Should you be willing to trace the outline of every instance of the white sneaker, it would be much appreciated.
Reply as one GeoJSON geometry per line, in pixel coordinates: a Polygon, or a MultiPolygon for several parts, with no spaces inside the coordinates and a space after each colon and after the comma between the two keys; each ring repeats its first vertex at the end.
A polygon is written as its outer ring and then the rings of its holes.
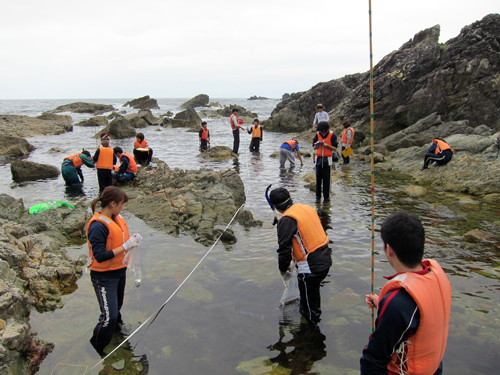
{"type": "Polygon", "coordinates": [[[157,164],[155,163],[150,162],[148,166],[149,168],[154,169],[152,168],[157,168],[157,164]]]}
{"type": "Polygon", "coordinates": [[[432,167],[437,167],[438,165],[437,161],[436,163],[435,161],[432,165],[432,167]]]}

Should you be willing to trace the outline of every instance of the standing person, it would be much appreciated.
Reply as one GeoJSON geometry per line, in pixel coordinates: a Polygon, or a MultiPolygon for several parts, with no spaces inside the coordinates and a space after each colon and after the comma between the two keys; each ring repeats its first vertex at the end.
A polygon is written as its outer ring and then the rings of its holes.
{"type": "Polygon", "coordinates": [[[232,110],[232,114],[230,117],[230,123],[232,131],[233,137],[233,148],[232,152],[238,155],[240,138],[239,129],[243,129],[240,125],[244,122],[240,120],[237,118],[238,111],[237,107],[232,110]]]}
{"type": "Polygon", "coordinates": [[[120,165],[117,171],[112,173],[112,176],[115,181],[126,182],[136,178],[136,173],[138,169],[135,160],[132,155],[123,151],[120,147],[114,147],[113,150],[115,157],[120,161],[120,165]]]}
{"type": "Polygon", "coordinates": [[[378,311],[375,329],[371,335],[360,362],[362,375],[375,374],[442,374],[442,360],[445,352],[448,333],[452,293],[451,286],[447,277],[437,261],[431,259],[423,260],[425,237],[425,231],[420,220],[416,215],[403,212],[390,214],[384,221],[381,228],[384,255],[397,273],[389,277],[379,296],[370,294],[366,295],[367,307],[375,307],[378,311]]]}
{"type": "Polygon", "coordinates": [[[84,177],[80,166],[85,165],[90,168],[94,168],[94,164],[90,160],[91,156],[89,151],[82,150],[82,152],[68,156],[64,158],[62,163],[61,170],[62,175],[67,187],[75,187],[80,186],[84,181],[84,177]]]}
{"type": "Polygon", "coordinates": [[[153,167],[152,159],[153,151],[149,146],[148,142],[143,133],[136,133],[136,139],[134,143],[134,147],[133,152],[136,163],[143,166],[147,165],[153,167]]]}
{"type": "Polygon", "coordinates": [[[90,276],[94,288],[101,312],[98,323],[93,330],[93,335],[90,341],[92,345],[101,356],[105,354],[104,349],[111,341],[114,333],[121,331],[123,323],[120,311],[123,303],[126,280],[126,265],[123,261],[126,253],[140,244],[142,238],[138,233],[130,237],[126,221],[120,214],[124,204],[128,201],[128,195],[118,188],[110,185],[102,192],[101,197],[93,200],[91,204],[92,211],[94,214],[87,226],[87,233],[90,262],[90,276]],[[101,210],[96,212],[97,201],[101,203],[101,210]]]}
{"type": "Polygon", "coordinates": [[[454,152],[452,148],[443,140],[439,138],[433,139],[430,147],[425,155],[424,164],[421,170],[428,168],[429,161],[434,161],[433,166],[441,165],[445,165],[452,159],[454,152]]]}
{"type": "Polygon", "coordinates": [[[296,151],[302,166],[303,162],[300,152],[299,147],[299,142],[295,140],[291,140],[284,142],[281,146],[279,150],[280,162],[280,168],[285,168],[285,163],[287,159],[290,161],[290,167],[293,168],[295,167],[295,160],[293,152],[296,151]]]}
{"type": "Polygon", "coordinates": [[[313,147],[316,151],[316,163],[315,167],[316,173],[316,199],[321,200],[321,191],[323,186],[323,193],[324,201],[326,202],[330,201],[330,193],[331,171],[328,160],[328,158],[333,156],[333,154],[337,149],[338,144],[336,135],[332,132],[329,131],[329,123],[323,121],[318,124],[317,128],[318,132],[313,139],[313,147]]]}
{"type": "Polygon", "coordinates": [[[316,128],[318,123],[323,121],[328,122],[330,118],[328,112],[324,111],[324,108],[322,104],[317,104],[316,108],[317,110],[317,114],[316,112],[315,117],[313,123],[313,127],[316,128]]]}
{"type": "MultiPolygon", "coordinates": [[[[354,136],[354,129],[355,128],[351,127],[351,123],[347,120],[342,123],[344,130],[342,134],[341,141],[342,151],[346,150],[347,149],[352,146],[352,144],[354,136]]],[[[343,163],[344,164],[349,164],[349,156],[344,156],[342,153],[343,163]]]]}
{"type": "Polygon", "coordinates": [[[210,142],[210,135],[209,131],[207,127],[207,122],[203,121],[201,124],[201,128],[199,132],[200,151],[202,152],[206,151],[210,142]]]}
{"type": "Polygon", "coordinates": [[[332,264],[331,250],[328,246],[329,240],[321,224],[318,214],[312,207],[302,204],[294,204],[287,189],[283,188],[278,188],[271,191],[270,200],[274,207],[282,214],[277,226],[278,242],[279,246],[278,253],[278,267],[282,275],[293,265],[292,260],[297,264],[300,296],[300,312],[309,322],[315,325],[320,321],[321,309],[320,284],[325,279],[332,264]]]}
{"type": "Polygon", "coordinates": [[[259,121],[258,119],[254,119],[254,126],[249,129],[248,130],[248,134],[252,134],[252,139],[249,148],[251,152],[259,152],[260,144],[261,140],[262,142],[262,137],[263,133],[262,126],[259,125],[259,121]]]}
{"type": "Polygon", "coordinates": [[[113,166],[116,162],[116,158],[113,151],[109,146],[110,140],[109,136],[106,134],[101,137],[101,144],[93,156],[93,160],[96,168],[97,168],[97,172],[99,188],[99,193],[101,194],[107,186],[112,186],[113,184],[112,174],[113,166]]]}

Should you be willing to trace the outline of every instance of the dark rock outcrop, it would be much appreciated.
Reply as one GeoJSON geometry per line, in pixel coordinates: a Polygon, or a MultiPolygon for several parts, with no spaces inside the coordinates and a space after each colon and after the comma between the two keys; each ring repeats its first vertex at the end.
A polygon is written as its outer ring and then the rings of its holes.
{"type": "Polygon", "coordinates": [[[259,116],[257,114],[247,110],[243,107],[235,104],[231,104],[227,106],[224,106],[224,108],[218,109],[215,111],[219,114],[224,117],[230,117],[234,108],[238,109],[238,117],[250,117],[254,118],[259,116]]]}
{"type": "Polygon", "coordinates": [[[147,110],[141,110],[137,113],[129,114],[124,116],[125,118],[131,122],[131,126],[135,128],[141,127],[145,127],[159,124],[161,120],[153,115],[151,111],[149,109],[147,110]]]}
{"type": "Polygon", "coordinates": [[[159,109],[159,107],[156,99],[151,98],[149,97],[151,96],[147,95],[146,96],[129,101],[124,104],[123,107],[129,106],[133,108],[144,110],[153,109],[159,109]]]}
{"type": "Polygon", "coordinates": [[[0,137],[0,156],[14,157],[18,157],[27,155],[36,148],[28,143],[25,139],[13,136],[5,135],[7,136],[0,137]]]}
{"type": "MultiPolygon", "coordinates": [[[[498,76],[500,72],[500,14],[489,14],[481,20],[463,28],[458,36],[442,44],[438,43],[440,27],[438,25],[420,32],[397,50],[384,57],[374,68],[374,92],[375,118],[378,140],[404,129],[435,113],[441,117],[442,122],[467,121],[472,129],[484,124],[495,131],[500,131],[500,94],[498,76]]],[[[308,91],[291,95],[290,99],[282,101],[273,112],[271,119],[265,122],[267,130],[288,131],[305,130],[311,126],[314,113],[314,105],[321,102],[330,113],[331,122],[338,130],[340,122],[348,118],[358,132],[369,133],[370,120],[369,99],[369,72],[345,77],[317,85],[308,91]]]]}
{"type": "Polygon", "coordinates": [[[270,98],[258,96],[254,95],[255,96],[252,96],[246,100],[270,100],[270,98]]]}
{"type": "Polygon", "coordinates": [[[176,114],[173,119],[167,118],[163,118],[162,126],[167,127],[186,127],[195,129],[199,129],[201,125],[202,120],[198,115],[195,109],[189,108],[185,110],[176,114]]]}
{"type": "Polygon", "coordinates": [[[90,113],[96,115],[98,115],[115,110],[115,108],[111,105],[93,103],[79,102],[72,103],[60,106],[53,110],[45,112],[44,114],[51,114],[63,112],[82,113],[90,113]]]}
{"type": "Polygon", "coordinates": [[[185,109],[199,107],[204,107],[208,105],[209,101],[209,96],[205,94],[199,94],[191,99],[184,103],[179,106],[179,109],[185,109]]]}
{"type": "MultiPolygon", "coordinates": [[[[101,134],[108,134],[113,139],[119,139],[126,138],[135,137],[136,133],[135,129],[131,126],[130,122],[124,117],[119,115],[114,118],[114,119],[109,125],[100,131],[101,134]]],[[[100,135],[96,134],[96,138],[100,135]]]]}
{"type": "Polygon", "coordinates": [[[11,164],[11,171],[13,180],[17,182],[28,181],[57,177],[60,173],[58,168],[54,166],[50,165],[37,163],[29,161],[13,161],[11,164]]]}
{"type": "Polygon", "coordinates": [[[108,117],[104,116],[97,116],[87,119],[89,120],[84,120],[80,122],[75,124],[75,126],[80,126],[93,127],[91,126],[100,127],[107,126],[108,124],[108,117]]]}

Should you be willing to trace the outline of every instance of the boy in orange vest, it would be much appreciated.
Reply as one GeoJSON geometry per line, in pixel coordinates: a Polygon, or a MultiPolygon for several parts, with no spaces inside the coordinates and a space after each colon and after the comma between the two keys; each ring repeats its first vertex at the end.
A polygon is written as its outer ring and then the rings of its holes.
{"type": "Polygon", "coordinates": [[[203,152],[207,150],[208,149],[208,145],[210,142],[210,134],[208,129],[207,128],[207,122],[203,121],[200,126],[202,126],[199,132],[200,151],[203,152]]]}
{"type": "Polygon", "coordinates": [[[248,134],[252,134],[252,137],[251,142],[249,148],[251,153],[252,152],[259,152],[260,144],[262,140],[262,132],[263,134],[262,126],[259,125],[259,121],[258,119],[254,119],[254,126],[250,128],[247,130],[248,134]]]}
{"type": "Polygon", "coordinates": [[[361,375],[376,374],[431,374],[438,375],[442,374],[442,359],[444,355],[448,333],[452,290],[447,277],[437,261],[430,259],[423,260],[425,233],[422,223],[416,215],[403,212],[397,212],[387,217],[381,227],[384,255],[397,273],[389,277],[379,296],[375,294],[366,294],[366,301],[369,308],[373,307],[378,309],[376,328],[370,336],[368,345],[364,348],[361,360],[361,375]]]}
{"type": "Polygon", "coordinates": [[[134,157],[130,154],[125,152],[119,147],[114,147],[113,150],[115,156],[120,162],[120,166],[117,168],[113,168],[117,171],[112,173],[112,178],[113,176],[114,181],[126,182],[136,178],[136,173],[138,169],[134,157]]]}

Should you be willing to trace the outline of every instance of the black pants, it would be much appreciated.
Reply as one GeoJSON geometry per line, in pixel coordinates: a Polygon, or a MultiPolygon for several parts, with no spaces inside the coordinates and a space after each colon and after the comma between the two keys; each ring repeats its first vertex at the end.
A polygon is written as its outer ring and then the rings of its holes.
{"type": "Polygon", "coordinates": [[[324,157],[318,156],[316,162],[316,199],[321,199],[321,191],[323,186],[323,196],[325,200],[330,200],[330,189],[331,171],[330,167],[327,162],[328,158],[324,157]]]}
{"type": "Polygon", "coordinates": [[[321,273],[298,273],[298,282],[300,294],[300,313],[309,321],[316,324],[319,322],[321,314],[321,308],[320,285],[327,275],[328,274],[328,270],[321,273]]]}
{"type": "Polygon", "coordinates": [[[111,170],[105,169],[97,169],[98,182],[99,186],[99,194],[101,194],[104,189],[109,186],[113,186],[112,172],[111,170]]]}
{"type": "Polygon", "coordinates": [[[126,268],[122,268],[117,270],[103,272],[91,271],[91,279],[99,305],[101,313],[98,324],[94,328],[92,337],[90,341],[93,346],[99,354],[103,354],[103,349],[111,342],[113,335],[118,328],[116,324],[123,323],[120,311],[123,304],[124,295],[126,280],[126,268]]]}
{"type": "Polygon", "coordinates": [[[448,163],[452,158],[453,154],[451,151],[446,150],[441,153],[437,154],[431,153],[427,153],[424,160],[424,166],[427,167],[430,161],[431,162],[435,162],[440,165],[443,165],[448,163]]]}
{"type": "MultiPolygon", "coordinates": [[[[342,153],[343,163],[344,164],[349,164],[349,156],[345,157],[344,157],[342,153]]],[[[347,148],[344,146],[342,146],[342,151],[343,151],[347,148]]]]}
{"type": "Polygon", "coordinates": [[[133,152],[136,163],[141,165],[144,166],[148,165],[151,161],[152,160],[153,150],[149,148],[149,151],[143,151],[135,149],[134,148],[133,152]]]}
{"type": "Polygon", "coordinates": [[[233,153],[238,154],[240,139],[239,129],[235,129],[234,131],[233,129],[233,153]]]}
{"type": "Polygon", "coordinates": [[[249,148],[251,152],[259,152],[260,142],[260,138],[252,138],[249,148]]]}
{"type": "Polygon", "coordinates": [[[201,139],[200,144],[200,150],[207,150],[208,146],[208,141],[205,139],[201,139]]]}

